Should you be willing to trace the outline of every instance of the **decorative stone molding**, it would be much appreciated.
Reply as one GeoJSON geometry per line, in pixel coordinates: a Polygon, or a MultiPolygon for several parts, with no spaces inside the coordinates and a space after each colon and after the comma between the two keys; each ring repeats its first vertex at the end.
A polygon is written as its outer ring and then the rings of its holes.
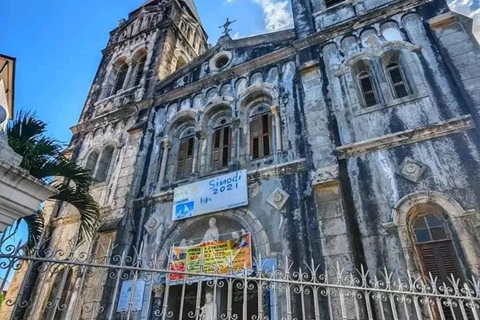
{"type": "Polygon", "coordinates": [[[425,170],[426,170],[427,166],[408,157],[401,163],[399,171],[396,174],[412,182],[417,183],[420,179],[425,170]]]}
{"type": "Polygon", "coordinates": [[[364,154],[371,153],[376,151],[419,142],[469,130],[474,129],[475,125],[470,115],[460,117],[451,119],[447,121],[434,124],[420,128],[412,129],[367,140],[342,146],[337,148],[337,154],[339,159],[346,159],[364,154]]]}
{"type": "Polygon", "coordinates": [[[267,199],[267,203],[271,205],[274,208],[279,211],[284,207],[290,196],[286,192],[279,188],[276,188],[269,198],[267,199]]]}
{"type": "Polygon", "coordinates": [[[317,171],[313,172],[312,173],[312,185],[316,185],[325,183],[337,180],[339,176],[339,169],[337,164],[334,165],[317,169],[317,171]]]}
{"type": "Polygon", "coordinates": [[[274,178],[285,175],[294,174],[305,171],[306,169],[306,161],[307,160],[303,159],[298,160],[282,164],[280,164],[248,172],[248,178],[250,183],[258,179],[269,179],[274,178]]]}

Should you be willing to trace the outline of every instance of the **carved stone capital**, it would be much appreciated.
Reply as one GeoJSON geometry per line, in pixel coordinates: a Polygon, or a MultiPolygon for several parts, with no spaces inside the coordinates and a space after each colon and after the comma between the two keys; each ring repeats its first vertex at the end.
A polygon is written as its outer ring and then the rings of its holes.
{"type": "Polygon", "coordinates": [[[204,129],[203,128],[201,129],[197,129],[195,133],[198,140],[199,139],[206,139],[206,133],[204,129]]]}
{"type": "Polygon", "coordinates": [[[162,145],[164,149],[167,149],[171,148],[172,144],[172,143],[168,138],[164,138],[162,141],[162,145]]]}
{"type": "Polygon", "coordinates": [[[279,114],[279,109],[277,105],[274,105],[270,107],[271,112],[274,116],[278,116],[279,114]]]}

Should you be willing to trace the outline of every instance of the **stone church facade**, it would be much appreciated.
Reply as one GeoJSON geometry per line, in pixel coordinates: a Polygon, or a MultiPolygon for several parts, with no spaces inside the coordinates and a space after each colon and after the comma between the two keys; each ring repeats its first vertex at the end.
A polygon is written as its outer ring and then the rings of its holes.
{"type": "MultiPolygon", "coordinates": [[[[446,1],[408,0],[292,0],[294,29],[236,40],[225,35],[211,48],[192,0],[149,0],[113,29],[78,124],[74,126],[69,154],[92,171],[96,181],[92,191],[102,208],[101,223],[92,243],[83,244],[82,251],[97,251],[113,242],[120,251],[142,246],[145,260],[156,256],[166,268],[169,249],[185,240],[196,244],[203,237],[213,217],[222,236],[242,229],[251,233],[255,259],[290,260],[298,267],[314,261],[327,269],[338,264],[352,271],[363,266],[375,272],[384,268],[411,271],[418,274],[437,273],[440,277],[453,272],[460,278],[480,274],[480,63],[480,51],[471,31],[472,20],[449,11],[446,1]],[[176,187],[239,170],[248,170],[248,206],[172,222],[173,191],[176,187]]],[[[69,241],[78,231],[79,219],[73,209],[61,204],[51,204],[51,247],[67,249],[69,241]]],[[[86,306],[97,298],[106,306],[112,303],[107,290],[99,293],[93,276],[79,293],[72,289],[74,298],[86,306]]],[[[48,303],[56,280],[49,278],[44,290],[37,293],[40,306],[48,303]]],[[[71,314],[67,308],[58,319],[91,319],[91,313],[71,314]]],[[[47,319],[48,314],[30,314],[28,319],[47,319]]]]}

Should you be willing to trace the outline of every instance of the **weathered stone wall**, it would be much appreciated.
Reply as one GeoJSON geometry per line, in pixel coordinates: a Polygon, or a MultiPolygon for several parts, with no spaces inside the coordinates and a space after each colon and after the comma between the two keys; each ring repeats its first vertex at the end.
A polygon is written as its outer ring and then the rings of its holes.
{"type": "MultiPolygon", "coordinates": [[[[283,261],[287,258],[297,266],[318,262],[326,269],[338,264],[348,270],[364,265],[374,271],[383,268],[421,270],[409,224],[416,206],[431,205],[441,211],[450,228],[455,249],[466,274],[479,272],[479,182],[480,142],[478,134],[478,45],[468,30],[471,21],[448,12],[445,2],[368,0],[343,3],[327,10],[323,1],[292,0],[296,29],[238,40],[222,37],[216,46],[206,51],[206,39],[200,24],[176,1],[167,1],[157,7],[155,2],[133,12],[126,23],[114,30],[85,107],[81,122],[73,128],[72,150],[79,163],[87,164],[89,155],[96,150],[101,154],[107,146],[115,146],[107,180],[95,185],[92,192],[102,207],[102,220],[98,235],[84,249],[100,250],[112,240],[117,246],[116,252],[134,254],[132,246],[145,246],[143,263],[157,254],[166,264],[166,254],[171,246],[184,240],[198,242],[208,227],[208,219],[215,216],[220,232],[227,235],[242,228],[252,233],[255,256],[283,261]],[[239,169],[248,170],[249,206],[177,222],[172,221],[173,189],[178,186],[239,169]],[[113,96],[101,96],[112,65],[120,55],[144,46],[148,53],[146,74],[139,87],[122,91],[113,96]],[[260,159],[251,158],[249,133],[251,111],[263,104],[271,116],[272,154],[260,159]],[[215,171],[212,165],[212,140],[214,124],[223,117],[232,125],[232,139],[228,166],[215,171]],[[183,180],[176,177],[180,135],[190,127],[194,133],[194,152],[191,172],[183,180]],[[156,27],[120,41],[117,37],[143,14],[168,13],[170,18],[161,18],[156,27]],[[389,77],[387,62],[396,57],[401,67],[407,95],[399,97],[389,77]],[[368,66],[376,101],[367,106],[358,77],[361,64],[368,66]],[[187,24],[197,32],[198,38],[188,33],[187,24]],[[191,62],[185,66],[178,65],[182,58],[191,62]]],[[[64,206],[53,223],[53,246],[65,247],[78,228],[75,212],[64,206]]],[[[99,300],[103,306],[111,306],[111,279],[100,287],[94,285],[102,279],[98,273],[82,289],[81,302],[85,306],[99,300]]]]}

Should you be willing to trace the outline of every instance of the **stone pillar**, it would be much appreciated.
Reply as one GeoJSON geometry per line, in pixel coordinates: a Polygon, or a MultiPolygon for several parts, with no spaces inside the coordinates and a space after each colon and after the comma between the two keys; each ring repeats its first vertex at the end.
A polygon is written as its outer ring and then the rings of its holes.
{"type": "Polygon", "coordinates": [[[282,145],[281,126],[280,116],[279,111],[279,107],[276,105],[272,106],[271,107],[271,113],[273,114],[275,123],[275,132],[276,146],[277,152],[281,152],[283,150],[282,145]]]}
{"type": "Polygon", "coordinates": [[[169,151],[171,144],[170,140],[167,139],[169,138],[165,138],[162,142],[163,148],[163,153],[162,157],[160,173],[159,178],[159,185],[163,185],[164,181],[165,174],[167,163],[169,151]]]}
{"type": "Polygon", "coordinates": [[[131,81],[131,75],[135,66],[135,65],[132,59],[127,59],[129,60],[126,60],[127,65],[129,66],[125,80],[122,87],[122,90],[124,90],[128,89],[131,81]]]}
{"type": "Polygon", "coordinates": [[[191,174],[194,178],[198,176],[199,171],[198,164],[199,163],[198,159],[200,154],[199,150],[201,149],[204,144],[205,139],[206,141],[206,135],[204,131],[202,130],[197,130],[196,133],[195,146],[192,164],[192,170],[191,174]]]}
{"type": "Polygon", "coordinates": [[[236,117],[236,118],[232,119],[232,144],[234,149],[233,152],[234,152],[231,161],[234,167],[235,165],[237,168],[240,162],[239,157],[240,159],[240,150],[241,140],[240,142],[241,137],[240,118],[236,117]]]}

